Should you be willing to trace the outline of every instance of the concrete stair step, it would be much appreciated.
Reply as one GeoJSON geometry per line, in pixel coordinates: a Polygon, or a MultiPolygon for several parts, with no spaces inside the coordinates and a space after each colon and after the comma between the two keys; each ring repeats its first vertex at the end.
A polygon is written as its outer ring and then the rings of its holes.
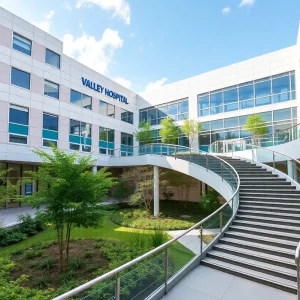
{"type": "Polygon", "coordinates": [[[283,248],[270,245],[266,245],[259,243],[254,242],[246,241],[239,239],[232,238],[226,237],[224,237],[219,240],[220,244],[230,245],[238,248],[243,249],[253,250],[257,252],[267,253],[269,254],[276,255],[282,257],[288,258],[294,261],[295,255],[295,251],[290,249],[283,248]]]}
{"type": "Polygon", "coordinates": [[[254,191],[244,191],[241,187],[240,190],[239,195],[242,196],[246,196],[267,198],[271,197],[276,198],[293,198],[300,199],[300,195],[295,192],[297,191],[293,191],[293,193],[287,193],[284,191],[282,191],[282,193],[275,194],[277,193],[272,193],[263,191],[263,189],[260,193],[258,190],[254,191]]]}
{"type": "Polygon", "coordinates": [[[279,212],[273,212],[267,211],[255,210],[239,209],[238,212],[240,215],[244,215],[244,214],[248,215],[264,217],[272,217],[292,220],[296,220],[300,221],[300,215],[298,214],[294,214],[279,212]]]}
{"type": "Polygon", "coordinates": [[[244,199],[239,202],[242,205],[246,205],[257,206],[257,207],[269,205],[273,207],[272,208],[284,207],[285,208],[292,208],[299,209],[299,214],[300,212],[300,201],[297,202],[299,203],[289,203],[288,200],[287,200],[283,202],[273,202],[263,201],[263,199],[259,201],[255,200],[251,201],[252,200],[244,200],[244,199]]]}
{"type": "MultiPolygon", "coordinates": [[[[296,214],[300,213],[299,210],[300,209],[294,208],[274,207],[270,206],[257,206],[250,204],[252,205],[246,205],[240,204],[239,207],[240,209],[245,210],[256,210],[272,212],[288,213],[292,214],[296,214]]],[[[300,214],[299,215],[300,217],[300,214]]]]}
{"type": "Polygon", "coordinates": [[[248,192],[253,193],[253,192],[258,193],[269,193],[282,195],[282,193],[287,194],[296,194],[300,196],[300,190],[296,190],[291,187],[288,188],[290,189],[279,188],[281,187],[271,188],[257,189],[253,191],[252,189],[242,187],[244,188],[241,189],[243,195],[248,192]]]}
{"type": "Polygon", "coordinates": [[[261,272],[254,270],[252,270],[242,266],[238,266],[227,262],[217,260],[212,258],[207,257],[201,261],[201,264],[212,268],[244,278],[250,280],[263,284],[282,290],[288,292],[295,294],[297,293],[297,286],[295,282],[261,272]]]}
{"type": "Polygon", "coordinates": [[[241,215],[237,214],[235,220],[236,220],[255,221],[268,224],[276,224],[280,225],[293,226],[294,228],[298,227],[300,231],[300,221],[286,219],[267,217],[256,216],[248,215],[241,215]]]}
{"type": "Polygon", "coordinates": [[[280,184],[278,183],[273,185],[268,183],[261,184],[261,185],[253,183],[254,184],[247,184],[241,183],[241,187],[244,191],[244,189],[249,190],[255,190],[260,189],[258,190],[264,189],[262,190],[269,189],[274,189],[274,188],[282,190],[296,190],[296,186],[280,184]]]}
{"type": "Polygon", "coordinates": [[[271,224],[267,223],[259,222],[259,220],[255,221],[241,220],[237,220],[237,219],[233,221],[233,225],[239,226],[243,226],[247,227],[264,229],[269,230],[267,229],[276,230],[279,232],[285,232],[293,234],[299,234],[300,232],[300,228],[295,226],[290,226],[277,224],[275,223],[271,224]]]}
{"type": "Polygon", "coordinates": [[[228,262],[232,264],[237,265],[268,274],[285,279],[296,282],[297,278],[296,277],[296,270],[293,270],[286,268],[259,261],[253,259],[242,257],[235,255],[212,250],[213,251],[208,252],[207,255],[208,257],[223,261],[228,262]]]}
{"type": "Polygon", "coordinates": [[[256,197],[243,195],[239,197],[240,201],[240,202],[245,201],[249,201],[253,200],[254,201],[258,201],[268,203],[276,202],[275,203],[279,201],[282,203],[299,203],[300,205],[300,199],[294,198],[280,198],[268,197],[264,197],[254,196],[256,197]]]}
{"type": "Polygon", "coordinates": [[[229,231],[225,232],[225,237],[231,237],[229,238],[239,239],[250,242],[260,243],[263,245],[267,245],[272,246],[279,247],[283,249],[289,249],[295,251],[298,244],[299,243],[294,241],[288,240],[283,240],[280,238],[261,236],[254,234],[247,233],[243,232],[233,231],[229,231]]]}
{"type": "Polygon", "coordinates": [[[231,230],[250,234],[263,236],[266,237],[270,237],[285,240],[291,241],[298,242],[300,241],[300,231],[299,234],[298,234],[283,232],[279,232],[275,230],[269,229],[262,229],[249,227],[243,226],[242,226],[233,225],[229,226],[229,230],[231,230]]]}
{"type": "Polygon", "coordinates": [[[291,183],[292,182],[283,181],[285,180],[279,181],[275,181],[274,179],[269,181],[264,180],[260,180],[256,181],[252,180],[253,181],[249,180],[245,181],[246,180],[241,180],[241,186],[255,186],[257,187],[267,185],[271,187],[279,185],[282,186],[292,186],[291,183]]]}
{"type": "Polygon", "coordinates": [[[245,249],[228,245],[218,243],[220,244],[213,246],[214,250],[246,258],[255,260],[281,267],[296,271],[296,265],[294,259],[290,258],[287,258],[272,254],[264,253],[251,249],[245,249]]]}

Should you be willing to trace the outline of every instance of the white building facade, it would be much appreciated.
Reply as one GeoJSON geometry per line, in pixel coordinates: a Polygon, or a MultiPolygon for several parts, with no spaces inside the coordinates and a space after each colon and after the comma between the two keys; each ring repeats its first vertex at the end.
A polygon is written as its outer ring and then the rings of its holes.
{"type": "MultiPolygon", "coordinates": [[[[237,139],[248,135],[243,129],[247,116],[259,112],[268,124],[270,132],[290,127],[299,122],[300,110],[298,92],[300,88],[300,34],[296,45],[174,83],[164,86],[157,90],[139,95],[63,54],[63,43],[57,39],[0,7],[0,161],[13,169],[11,178],[21,177],[24,171],[32,169],[39,161],[38,157],[31,152],[34,147],[47,150],[51,142],[66,151],[78,151],[83,155],[91,152],[97,160],[97,166],[109,166],[110,157],[116,155],[132,155],[132,146],[137,145],[133,135],[140,121],[147,120],[152,124],[156,135],[156,142],[160,141],[158,132],[160,120],[170,115],[180,125],[184,119],[195,119],[202,123],[202,130],[199,134],[199,139],[195,140],[193,147],[206,151],[211,143],[217,140],[228,139],[237,139]]],[[[179,145],[188,146],[187,138],[181,135],[178,140],[179,145]]],[[[22,193],[31,193],[33,187],[23,187],[22,193]]]]}

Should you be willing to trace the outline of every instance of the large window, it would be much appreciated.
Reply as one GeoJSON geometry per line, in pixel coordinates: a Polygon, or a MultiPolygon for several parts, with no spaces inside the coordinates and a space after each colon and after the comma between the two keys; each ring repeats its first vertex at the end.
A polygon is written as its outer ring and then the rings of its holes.
{"type": "Polygon", "coordinates": [[[121,120],[128,123],[133,124],[133,113],[125,110],[123,109],[121,109],[121,120]]]}
{"type": "Polygon", "coordinates": [[[100,127],[99,128],[99,153],[102,154],[114,155],[114,130],[106,128],[100,127]]]}
{"type": "Polygon", "coordinates": [[[156,107],[151,107],[144,109],[140,110],[140,117],[139,121],[142,122],[142,121],[146,121],[150,122],[151,125],[156,125],[160,124],[161,120],[166,118],[169,117],[173,119],[176,121],[184,120],[189,118],[189,108],[188,99],[183,99],[172,102],[163,104],[156,107]]]}
{"type": "MultiPolygon", "coordinates": [[[[244,115],[242,116],[222,119],[206,122],[202,122],[202,129],[199,135],[199,144],[200,150],[207,151],[210,144],[216,141],[227,139],[237,139],[249,137],[250,135],[245,129],[246,121],[249,115],[244,115]]],[[[286,109],[276,110],[268,112],[260,113],[261,116],[266,123],[267,128],[269,133],[280,131],[291,127],[297,123],[297,113],[296,108],[288,108],[286,109]]],[[[274,141],[267,139],[262,146],[271,146],[274,141]]],[[[290,132],[291,135],[296,133],[290,132]]]]}
{"type": "Polygon", "coordinates": [[[28,108],[12,105],[10,105],[9,116],[9,142],[23,144],[27,144],[28,140],[28,128],[29,112],[28,108]]]}
{"type": "Polygon", "coordinates": [[[80,106],[86,109],[92,110],[92,98],[89,96],[79,92],[72,90],[71,89],[70,98],[70,103],[80,106]]]}
{"type": "Polygon", "coordinates": [[[47,96],[54,98],[59,99],[59,85],[55,83],[51,82],[47,80],[45,80],[44,83],[44,95],[47,96]]]}
{"type": "Polygon", "coordinates": [[[91,129],[92,125],[87,123],[74,120],[70,119],[70,133],[69,137],[70,147],[71,150],[80,150],[84,152],[91,152],[91,146],[92,142],[91,137],[91,129]]]}
{"type": "Polygon", "coordinates": [[[99,112],[100,114],[108,116],[114,118],[115,116],[115,106],[113,105],[100,100],[99,105],[99,112]]]}
{"type": "Polygon", "coordinates": [[[51,143],[57,146],[58,136],[58,118],[57,116],[46,113],[44,113],[43,116],[43,146],[47,147],[51,147],[50,146],[51,143]]]}
{"type": "Polygon", "coordinates": [[[48,49],[46,49],[45,60],[46,63],[56,68],[60,69],[60,55],[48,49]]]}
{"type": "Polygon", "coordinates": [[[121,156],[132,156],[133,152],[133,136],[134,135],[121,132],[121,156]]]}
{"type": "Polygon", "coordinates": [[[269,104],[287,101],[296,99],[295,84],[295,72],[293,71],[253,81],[211,92],[199,95],[198,96],[198,116],[200,117],[238,110],[247,109],[256,106],[268,105],[269,104]]]}
{"type": "Polygon", "coordinates": [[[21,36],[15,33],[13,33],[13,49],[14,49],[27,55],[31,56],[32,42],[28,39],[21,36]]]}
{"type": "Polygon", "coordinates": [[[30,74],[28,73],[12,67],[11,72],[11,84],[26,89],[30,90],[30,74]]]}

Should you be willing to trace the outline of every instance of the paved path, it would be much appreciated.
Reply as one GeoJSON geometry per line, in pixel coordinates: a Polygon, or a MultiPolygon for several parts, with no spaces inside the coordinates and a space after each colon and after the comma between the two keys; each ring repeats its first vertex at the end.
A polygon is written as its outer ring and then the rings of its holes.
{"type": "Polygon", "coordinates": [[[162,298],[164,300],[181,300],[185,299],[190,300],[296,300],[296,296],[292,294],[270,287],[254,282],[229,274],[210,268],[203,266],[199,266],[191,272],[176,285],[167,295],[162,298]]]}
{"type": "MultiPolygon", "coordinates": [[[[187,234],[179,239],[178,242],[196,254],[200,254],[200,240],[198,236],[200,235],[200,234],[199,230],[192,230],[187,234]]],[[[167,231],[167,233],[173,237],[177,237],[185,231],[186,230],[173,230],[171,231],[167,231]]],[[[219,229],[211,229],[207,230],[203,230],[203,235],[215,234],[219,233],[219,229]]],[[[203,241],[203,249],[204,249],[206,245],[203,241]]]]}
{"type": "MultiPolygon", "coordinates": [[[[35,209],[30,206],[26,206],[22,207],[18,207],[14,208],[2,209],[0,211],[0,224],[4,226],[4,227],[8,227],[16,225],[18,222],[18,216],[22,214],[29,214],[33,216],[35,215],[36,211],[36,209],[35,209]]],[[[110,199],[106,201],[105,201],[101,204],[106,205],[112,204],[118,202],[115,200],[110,199]]]]}

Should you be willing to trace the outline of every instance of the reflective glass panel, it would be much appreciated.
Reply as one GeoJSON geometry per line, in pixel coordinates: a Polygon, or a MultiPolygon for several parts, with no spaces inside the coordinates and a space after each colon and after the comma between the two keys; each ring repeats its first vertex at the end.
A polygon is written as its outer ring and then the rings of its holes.
{"type": "Polygon", "coordinates": [[[107,129],[102,127],[99,127],[99,140],[102,141],[107,141],[107,129]]]}
{"type": "Polygon", "coordinates": [[[272,100],[273,98],[273,103],[277,103],[287,101],[291,100],[290,99],[290,94],[289,92],[287,93],[280,94],[274,95],[273,94],[272,100]]]}
{"type": "Polygon", "coordinates": [[[260,113],[261,117],[263,118],[265,122],[272,122],[272,112],[266,112],[264,113],[260,113]]]}
{"type": "MultiPolygon", "coordinates": [[[[255,94],[256,98],[267,96],[271,94],[271,82],[270,80],[262,82],[256,83],[255,84],[255,94]]],[[[264,104],[259,104],[262,105],[264,104]]]]}
{"type": "Polygon", "coordinates": [[[291,110],[289,107],[288,109],[284,109],[275,111],[273,112],[273,116],[274,122],[277,121],[286,120],[290,120],[291,118],[291,110]]]}
{"type": "Polygon", "coordinates": [[[70,119],[70,134],[74,135],[78,135],[79,137],[80,133],[80,122],[75,120],[70,119]]]}
{"type": "Polygon", "coordinates": [[[295,76],[293,73],[291,76],[291,90],[295,90],[295,76]]]}
{"type": "Polygon", "coordinates": [[[230,118],[224,119],[224,128],[235,127],[239,126],[238,125],[238,117],[232,117],[234,118],[230,118]]]}
{"type": "Polygon", "coordinates": [[[17,135],[9,134],[9,142],[13,143],[26,144],[27,144],[27,136],[23,136],[17,135]]]}
{"type": "Polygon", "coordinates": [[[85,123],[86,122],[81,122],[81,136],[89,138],[91,138],[91,124],[85,123]]]}
{"type": "Polygon", "coordinates": [[[10,107],[9,116],[9,122],[17,124],[26,125],[28,125],[28,109],[26,108],[14,106],[12,106],[10,107]]]}
{"type": "Polygon", "coordinates": [[[220,129],[223,128],[223,119],[219,120],[211,121],[211,128],[212,130],[216,129],[220,129]]]}
{"type": "Polygon", "coordinates": [[[46,63],[55,67],[59,69],[60,69],[60,55],[59,55],[56,53],[48,49],[46,49],[46,56],[45,61],[46,63]]]}
{"type": "Polygon", "coordinates": [[[115,115],[115,106],[111,104],[107,103],[107,116],[114,117],[115,115]]]}
{"type": "Polygon", "coordinates": [[[229,131],[224,133],[224,138],[228,140],[229,139],[238,139],[239,137],[239,131],[229,131]]]}
{"type": "Polygon", "coordinates": [[[202,109],[204,110],[200,110],[199,113],[199,117],[202,116],[208,116],[209,114],[209,110],[207,109],[202,109]]]}
{"type": "Polygon", "coordinates": [[[70,97],[70,103],[80,106],[81,106],[81,93],[77,92],[78,91],[71,90],[70,97]]]}
{"type": "Polygon", "coordinates": [[[92,97],[89,96],[84,94],[81,94],[82,99],[81,104],[83,108],[91,110],[92,108],[92,97]]]}
{"type": "Polygon", "coordinates": [[[210,134],[200,134],[199,137],[199,144],[202,145],[210,145],[210,134]]]}
{"type": "Polygon", "coordinates": [[[56,116],[51,115],[43,113],[43,129],[51,130],[54,131],[58,131],[58,117],[56,116]]]}
{"type": "Polygon", "coordinates": [[[210,130],[210,122],[205,122],[201,123],[202,125],[202,131],[209,130],[210,130]]]}
{"type": "Polygon", "coordinates": [[[107,132],[108,142],[114,142],[114,130],[110,129],[107,129],[107,132]]]}
{"type": "Polygon", "coordinates": [[[246,101],[243,101],[239,103],[239,108],[242,109],[252,108],[254,105],[254,100],[250,100],[246,101]]]}
{"type": "Polygon", "coordinates": [[[187,113],[188,111],[188,101],[182,101],[184,102],[179,102],[178,105],[178,114],[180,114],[187,113]]]}
{"type": "Polygon", "coordinates": [[[145,121],[147,121],[147,110],[145,111],[141,111],[140,114],[140,122],[145,121]]]}
{"type": "Polygon", "coordinates": [[[224,106],[224,112],[235,111],[233,110],[238,110],[238,103],[236,102],[237,103],[233,103],[225,105],[224,106]]]}
{"type": "Polygon", "coordinates": [[[271,104],[271,97],[270,96],[261,98],[255,100],[255,105],[258,106],[264,105],[271,104]]]}
{"type": "Polygon", "coordinates": [[[222,92],[218,92],[218,93],[211,94],[210,97],[210,105],[211,107],[216,106],[222,105],[223,103],[223,94],[222,92]]]}
{"type": "Polygon", "coordinates": [[[153,109],[149,109],[148,112],[148,121],[150,121],[151,125],[156,125],[157,123],[157,109],[155,108],[151,108],[153,109]]]}
{"type": "Polygon", "coordinates": [[[199,109],[208,108],[209,106],[209,94],[208,94],[201,96],[201,94],[198,98],[199,109]]]}
{"type": "Polygon", "coordinates": [[[107,103],[103,101],[100,100],[99,105],[99,114],[106,115],[107,115],[107,103]]]}
{"type": "Polygon", "coordinates": [[[177,115],[178,111],[177,107],[177,103],[172,104],[168,105],[168,114],[169,116],[173,115],[177,115]]]}
{"type": "Polygon", "coordinates": [[[252,83],[251,85],[239,87],[239,101],[247,100],[250,99],[254,98],[254,94],[253,85],[252,83]]]}
{"type": "Polygon", "coordinates": [[[59,99],[59,85],[55,83],[45,80],[44,85],[44,95],[54,98],[59,99]]]}
{"type": "Polygon", "coordinates": [[[221,113],[223,112],[223,106],[217,106],[219,107],[214,107],[210,108],[210,113],[211,115],[221,113]]]}
{"type": "Polygon", "coordinates": [[[167,117],[167,113],[168,107],[166,106],[162,106],[164,107],[159,107],[158,110],[158,118],[163,119],[161,118],[165,118],[167,117]]]}
{"type": "Polygon", "coordinates": [[[225,90],[224,91],[224,104],[228,103],[237,102],[238,100],[237,88],[233,88],[235,89],[225,90]]]}
{"type": "Polygon", "coordinates": [[[278,79],[273,79],[272,84],[272,90],[273,94],[284,93],[289,91],[290,89],[290,83],[289,76],[284,76],[286,77],[276,78],[278,79]]]}
{"type": "Polygon", "coordinates": [[[30,88],[30,74],[26,72],[22,71],[18,69],[12,68],[11,73],[11,84],[24,88],[29,90],[30,88]]]}
{"type": "Polygon", "coordinates": [[[14,49],[30,56],[31,56],[31,54],[32,42],[29,40],[15,33],[13,33],[13,49],[14,49]]]}

